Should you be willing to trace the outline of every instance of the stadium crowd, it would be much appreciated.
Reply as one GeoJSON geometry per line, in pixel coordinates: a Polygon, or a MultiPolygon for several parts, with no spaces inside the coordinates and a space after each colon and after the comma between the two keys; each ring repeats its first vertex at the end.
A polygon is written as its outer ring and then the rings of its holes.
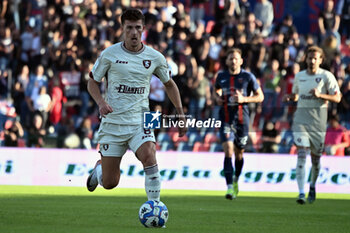
{"type": "MultiPolygon", "coordinates": [[[[262,104],[251,104],[251,118],[250,145],[247,151],[273,153],[293,153],[292,138],[290,128],[294,106],[281,101],[284,94],[291,93],[294,76],[298,71],[305,68],[304,53],[308,46],[316,44],[323,48],[325,55],[323,67],[331,71],[337,79],[343,95],[341,103],[329,105],[329,115],[337,117],[339,124],[330,124],[329,130],[334,136],[326,136],[327,154],[341,154],[333,152],[339,148],[328,149],[336,144],[343,143],[343,154],[349,154],[350,106],[350,56],[349,1],[338,0],[336,5],[332,0],[325,0],[318,18],[319,34],[299,34],[291,15],[287,15],[280,21],[274,20],[273,4],[267,0],[258,1],[253,5],[247,0],[215,1],[190,1],[79,0],[2,0],[0,4],[0,146],[13,146],[73,148],[96,148],[94,136],[99,124],[97,108],[87,91],[86,85],[93,63],[104,48],[122,40],[120,16],[125,7],[139,7],[146,16],[146,28],[142,41],[163,53],[167,59],[173,78],[180,90],[186,113],[197,119],[217,118],[217,109],[211,95],[215,81],[215,74],[224,67],[225,53],[230,47],[240,48],[245,62],[242,66],[256,75],[266,97],[262,104]]],[[[176,131],[171,129],[157,132],[159,150],[221,151],[216,129],[190,129],[186,137],[179,139],[176,131]]],[[[159,109],[163,114],[172,114],[174,111],[158,79],[154,78],[151,83],[150,106],[151,110],[159,109]]]]}

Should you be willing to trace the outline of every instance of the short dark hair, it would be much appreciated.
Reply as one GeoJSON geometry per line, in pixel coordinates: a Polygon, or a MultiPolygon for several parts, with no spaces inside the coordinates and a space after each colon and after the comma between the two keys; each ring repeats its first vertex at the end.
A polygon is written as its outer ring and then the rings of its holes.
{"type": "Polygon", "coordinates": [[[320,57],[323,59],[324,58],[324,54],[323,49],[317,46],[313,45],[314,46],[311,46],[308,48],[306,53],[306,57],[310,54],[308,53],[312,53],[316,52],[320,53],[320,57]]]}
{"type": "Polygon", "coordinates": [[[129,8],[125,10],[122,15],[121,18],[122,25],[124,24],[126,20],[135,21],[142,20],[143,25],[145,22],[145,18],[141,10],[136,8],[129,8]]]}
{"type": "Polygon", "coordinates": [[[229,55],[237,52],[238,53],[242,56],[242,51],[238,48],[231,48],[226,52],[226,56],[230,56],[229,55]]]}

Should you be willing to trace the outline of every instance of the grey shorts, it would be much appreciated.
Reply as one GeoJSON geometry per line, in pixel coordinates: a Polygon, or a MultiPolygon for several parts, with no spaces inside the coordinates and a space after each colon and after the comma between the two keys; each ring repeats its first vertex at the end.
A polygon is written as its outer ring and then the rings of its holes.
{"type": "Polygon", "coordinates": [[[142,125],[121,125],[109,123],[103,122],[105,123],[101,123],[98,133],[98,143],[100,144],[99,149],[100,153],[104,156],[117,157],[122,157],[129,147],[135,154],[140,146],[144,143],[148,141],[155,142],[155,137],[152,129],[144,129],[142,125]]]}
{"type": "Polygon", "coordinates": [[[296,146],[304,147],[308,147],[314,155],[318,155],[321,156],[324,148],[325,134],[325,132],[321,132],[314,126],[299,124],[293,124],[292,128],[293,132],[294,142],[296,146]]]}

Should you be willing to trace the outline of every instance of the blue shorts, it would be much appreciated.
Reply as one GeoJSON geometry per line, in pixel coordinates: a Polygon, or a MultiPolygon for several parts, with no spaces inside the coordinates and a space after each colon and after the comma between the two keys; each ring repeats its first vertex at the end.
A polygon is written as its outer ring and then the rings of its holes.
{"type": "Polygon", "coordinates": [[[248,140],[248,135],[249,125],[243,124],[235,124],[223,123],[223,124],[219,131],[220,135],[220,139],[222,143],[229,141],[233,141],[235,146],[236,146],[240,149],[244,149],[246,147],[248,140]]]}

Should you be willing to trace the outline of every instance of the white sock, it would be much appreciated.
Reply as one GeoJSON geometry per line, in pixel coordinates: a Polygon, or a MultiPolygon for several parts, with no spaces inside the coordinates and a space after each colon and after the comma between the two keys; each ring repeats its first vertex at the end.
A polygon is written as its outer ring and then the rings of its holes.
{"type": "Polygon", "coordinates": [[[157,164],[155,164],[155,165],[147,167],[146,166],[144,170],[145,172],[145,188],[148,199],[149,200],[155,200],[159,201],[160,199],[160,190],[161,186],[160,175],[157,164]]]}
{"type": "Polygon", "coordinates": [[[320,156],[312,156],[311,158],[312,162],[311,175],[310,187],[315,188],[315,186],[320,170],[320,156]]]}
{"type": "Polygon", "coordinates": [[[95,169],[98,182],[101,186],[103,186],[102,177],[102,165],[100,164],[98,164],[95,169]]]}
{"type": "Polygon", "coordinates": [[[296,176],[299,192],[300,193],[306,193],[304,192],[305,178],[305,169],[306,157],[308,153],[308,150],[306,149],[299,149],[297,152],[298,156],[297,161],[296,172],[296,176]]]}
{"type": "Polygon", "coordinates": [[[233,185],[232,184],[228,184],[230,185],[227,185],[228,190],[229,189],[233,189],[233,185]]]}

